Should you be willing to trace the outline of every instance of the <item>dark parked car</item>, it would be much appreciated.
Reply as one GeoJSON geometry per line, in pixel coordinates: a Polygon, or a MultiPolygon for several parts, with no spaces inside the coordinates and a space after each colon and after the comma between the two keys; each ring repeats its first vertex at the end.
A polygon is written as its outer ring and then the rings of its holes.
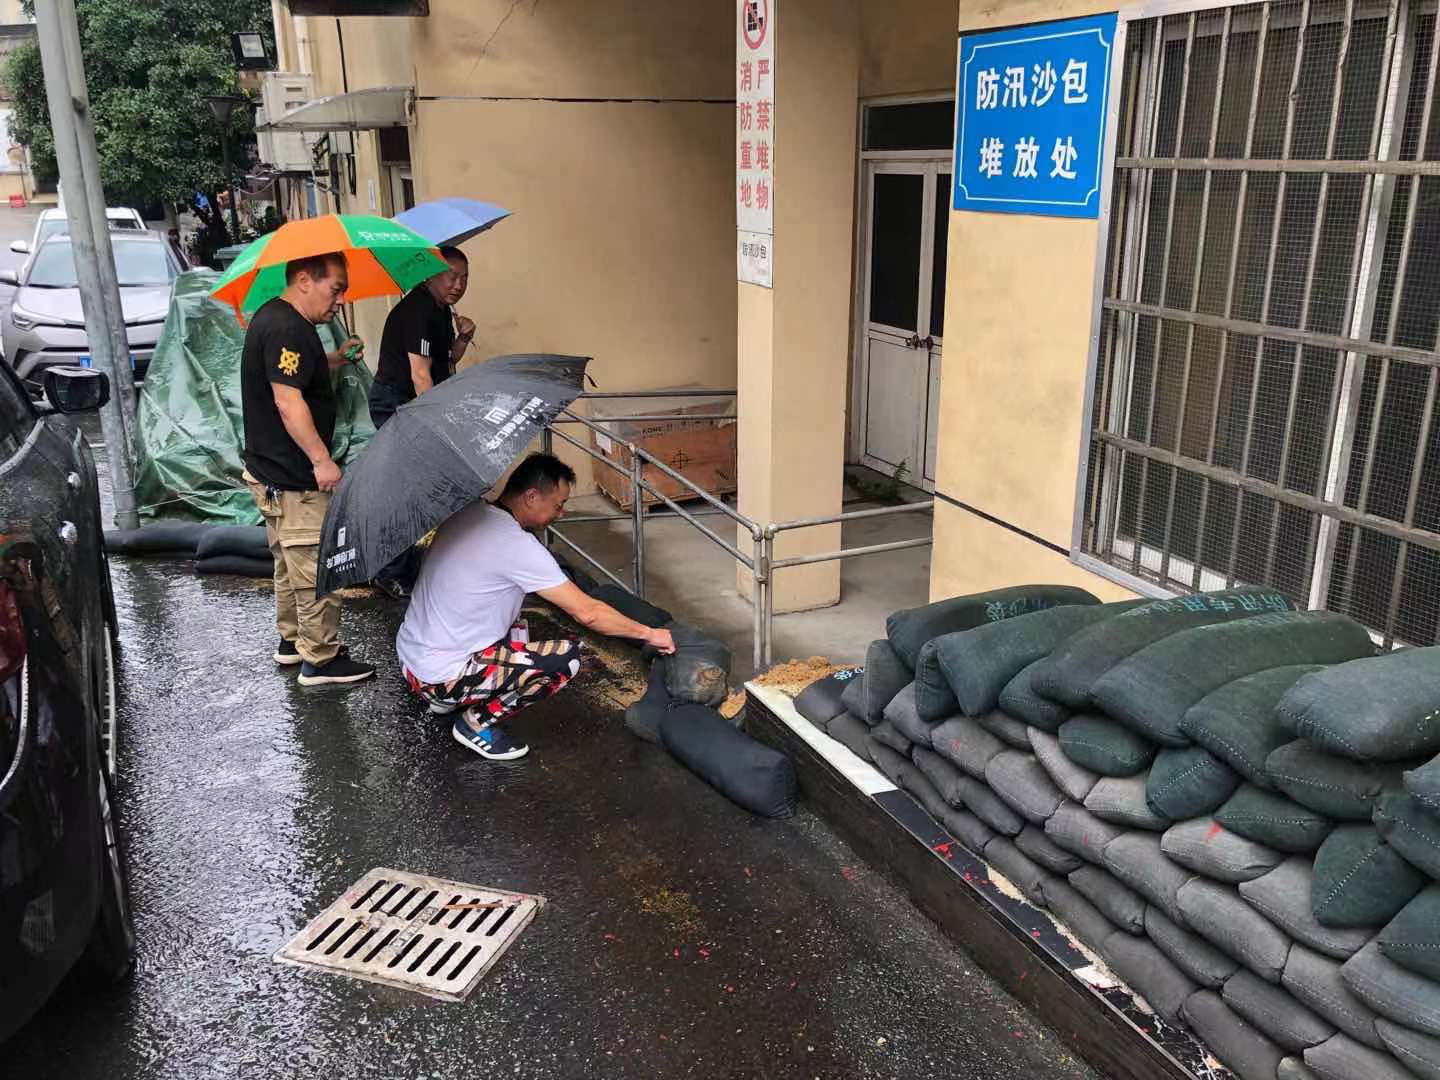
{"type": "Polygon", "coordinates": [[[53,368],[44,375],[46,405],[33,405],[12,371],[0,364],[0,1041],[26,1022],[77,963],[102,980],[121,979],[133,965],[134,941],[123,852],[113,800],[115,747],[114,604],[103,544],[97,475],[91,451],[78,427],[55,414],[96,410],[109,396],[105,375],[79,368],[53,368]]]}

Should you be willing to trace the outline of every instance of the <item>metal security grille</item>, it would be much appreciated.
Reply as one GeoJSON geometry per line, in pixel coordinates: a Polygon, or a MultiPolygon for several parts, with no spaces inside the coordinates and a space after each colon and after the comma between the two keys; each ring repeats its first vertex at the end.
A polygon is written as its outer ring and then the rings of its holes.
{"type": "Polygon", "coordinates": [[[1435,3],[1302,0],[1203,10],[1126,23],[1112,190],[1079,541],[1083,554],[1167,588],[1184,591],[1247,583],[1276,586],[1309,606],[1349,612],[1390,641],[1432,645],[1440,634],[1440,443],[1434,428],[1440,335],[1440,121],[1436,121],[1435,3]]]}

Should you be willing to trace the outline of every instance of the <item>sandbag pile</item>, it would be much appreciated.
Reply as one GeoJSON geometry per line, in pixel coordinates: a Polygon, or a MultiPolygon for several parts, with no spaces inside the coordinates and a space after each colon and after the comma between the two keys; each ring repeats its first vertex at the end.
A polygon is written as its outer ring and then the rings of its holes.
{"type": "Polygon", "coordinates": [[[1377,655],[1364,627],[1342,615],[1298,611],[1276,591],[1239,589],[1166,601],[1099,604],[1093,596],[1038,586],[961,598],[895,616],[830,715],[798,700],[801,713],[876,766],[978,856],[1062,922],[1161,1016],[1185,1024],[1243,1080],[1315,1076],[1340,1080],[1440,1077],[1440,647],[1377,655]]]}
{"type": "Polygon", "coordinates": [[[128,530],[107,530],[104,535],[106,553],[133,556],[194,559],[196,574],[221,574],[260,578],[273,577],[273,560],[264,526],[236,526],[178,522],[161,522],[128,530]]]}

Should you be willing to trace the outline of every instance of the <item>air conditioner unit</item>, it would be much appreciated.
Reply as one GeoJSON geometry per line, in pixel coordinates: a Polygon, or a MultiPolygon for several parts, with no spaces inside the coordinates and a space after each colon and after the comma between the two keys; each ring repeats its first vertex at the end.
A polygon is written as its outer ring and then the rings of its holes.
{"type": "MultiPolygon", "coordinates": [[[[261,86],[261,108],[257,120],[257,127],[279,119],[311,101],[313,96],[313,75],[298,73],[270,72],[263,75],[261,86]]],[[[315,139],[302,133],[290,132],[258,131],[257,136],[258,149],[262,160],[282,172],[310,172],[312,168],[311,145],[315,139]]]]}

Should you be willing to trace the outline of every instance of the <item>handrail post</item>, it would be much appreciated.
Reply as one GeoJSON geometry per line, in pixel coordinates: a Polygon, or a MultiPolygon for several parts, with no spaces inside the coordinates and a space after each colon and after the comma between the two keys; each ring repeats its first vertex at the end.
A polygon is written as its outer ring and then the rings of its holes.
{"type": "Polygon", "coordinates": [[[753,548],[752,594],[753,624],[752,660],[756,675],[765,669],[765,661],[768,650],[766,643],[766,628],[764,617],[768,587],[768,567],[765,557],[765,540],[763,532],[757,528],[752,532],[753,548]]]}
{"type": "Polygon", "coordinates": [[[773,663],[774,610],[775,584],[773,571],[775,536],[772,525],[766,527],[763,540],[764,548],[764,559],[768,582],[764,600],[765,649],[764,662],[767,667],[773,663]]]}
{"type": "Polygon", "coordinates": [[[633,588],[635,595],[642,599],[646,599],[645,572],[645,545],[644,528],[645,518],[644,491],[642,487],[643,469],[643,462],[638,454],[631,453],[630,473],[631,491],[633,503],[632,510],[633,520],[632,527],[633,559],[632,566],[633,588]]]}

